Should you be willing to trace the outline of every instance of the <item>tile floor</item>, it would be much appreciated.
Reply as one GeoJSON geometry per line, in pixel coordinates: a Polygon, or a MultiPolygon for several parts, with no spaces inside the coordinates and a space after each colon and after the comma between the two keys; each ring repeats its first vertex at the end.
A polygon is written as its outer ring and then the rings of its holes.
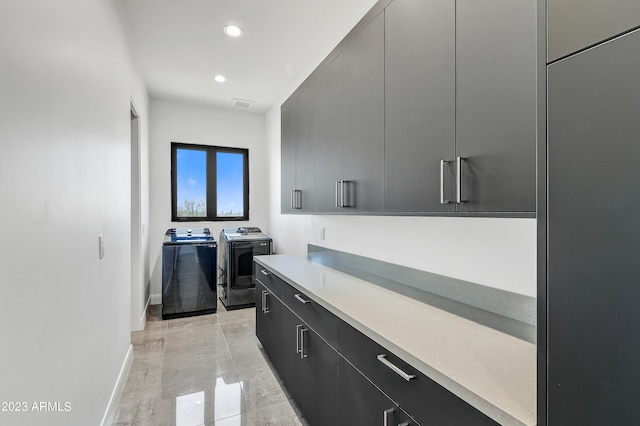
{"type": "Polygon", "coordinates": [[[298,415],[296,407],[273,372],[261,346],[255,335],[255,308],[228,311],[219,303],[216,314],[161,321],[161,305],[150,306],[145,331],[131,333],[134,353],[131,370],[117,410],[114,426],[134,425],[175,426],[272,426],[307,426],[305,420],[298,415]]]}

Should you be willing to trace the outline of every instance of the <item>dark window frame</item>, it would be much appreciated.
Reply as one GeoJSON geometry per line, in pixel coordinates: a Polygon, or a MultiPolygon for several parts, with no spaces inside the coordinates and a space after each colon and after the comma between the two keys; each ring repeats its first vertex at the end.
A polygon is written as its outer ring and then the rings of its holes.
{"type": "Polygon", "coordinates": [[[172,220],[174,222],[230,221],[249,221],[249,150],[245,148],[239,148],[194,144],[179,142],[171,142],[171,198],[172,220]],[[178,216],[177,193],[177,149],[188,149],[206,152],[206,181],[207,189],[206,193],[207,209],[206,216],[190,217],[178,216]],[[216,154],[219,152],[241,154],[243,155],[243,215],[232,217],[218,216],[217,201],[217,173],[216,154]]]}

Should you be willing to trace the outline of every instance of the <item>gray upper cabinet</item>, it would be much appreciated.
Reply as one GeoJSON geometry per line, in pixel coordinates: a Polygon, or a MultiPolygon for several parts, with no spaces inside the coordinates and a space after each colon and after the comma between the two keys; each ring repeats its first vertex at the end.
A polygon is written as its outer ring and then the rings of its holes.
{"type": "Polygon", "coordinates": [[[295,195],[296,153],[295,136],[296,110],[293,101],[283,107],[281,114],[281,213],[291,213],[294,211],[295,195]]]}
{"type": "Polygon", "coordinates": [[[283,213],[291,213],[295,212],[306,213],[315,211],[316,202],[315,187],[315,130],[316,126],[315,89],[315,83],[312,82],[283,108],[281,119],[281,157],[282,161],[281,168],[282,172],[281,185],[281,209],[283,213]]]}
{"type": "Polygon", "coordinates": [[[315,142],[316,132],[316,107],[315,100],[316,92],[315,82],[311,82],[298,97],[296,106],[297,110],[296,131],[296,187],[299,197],[297,209],[303,213],[314,212],[316,207],[315,172],[316,174],[315,164],[316,146],[315,142]]]}
{"type": "Polygon", "coordinates": [[[548,425],[640,425],[640,405],[637,400],[640,393],[640,316],[638,312],[640,272],[638,257],[640,250],[640,190],[640,83],[640,29],[621,37],[552,64],[548,68],[548,86],[547,281],[547,385],[548,425]]]}
{"type": "Polygon", "coordinates": [[[460,181],[458,198],[462,200],[456,209],[463,212],[534,212],[536,207],[536,104],[537,93],[536,76],[537,58],[536,35],[536,0],[456,0],[456,157],[460,157],[458,170],[460,181]]]}
{"type": "Polygon", "coordinates": [[[343,129],[344,145],[344,183],[343,187],[345,206],[351,212],[382,212],[384,207],[384,14],[380,13],[343,51],[344,71],[344,125],[343,129]]]}
{"type": "Polygon", "coordinates": [[[548,34],[548,63],[593,45],[634,28],[640,26],[640,0],[547,0],[548,34]]]}
{"type": "Polygon", "coordinates": [[[502,215],[525,216],[535,214],[536,204],[537,61],[536,0],[380,0],[282,108],[282,212],[359,214],[425,214],[502,215]]]}
{"type": "Polygon", "coordinates": [[[454,197],[455,113],[455,2],[450,0],[394,0],[385,10],[385,212],[446,212],[455,211],[454,197]]]}
{"type": "Polygon", "coordinates": [[[341,195],[339,191],[339,181],[343,180],[343,87],[344,82],[343,57],[340,55],[319,74],[316,80],[316,121],[317,125],[316,142],[316,189],[317,211],[325,213],[330,212],[340,212],[345,209],[339,207],[340,201],[336,199],[341,195]]]}

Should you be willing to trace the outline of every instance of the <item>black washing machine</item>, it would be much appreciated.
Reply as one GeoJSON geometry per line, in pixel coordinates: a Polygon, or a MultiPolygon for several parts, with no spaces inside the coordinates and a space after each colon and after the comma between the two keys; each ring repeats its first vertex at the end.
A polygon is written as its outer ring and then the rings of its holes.
{"type": "Polygon", "coordinates": [[[217,243],[208,228],[189,229],[174,228],[167,230],[164,238],[162,252],[162,319],[168,319],[196,315],[215,313],[217,308],[216,285],[217,243]]]}
{"type": "Polygon", "coordinates": [[[255,306],[255,270],[253,258],[255,256],[272,254],[272,239],[256,227],[242,227],[238,228],[224,228],[220,235],[218,249],[218,274],[219,298],[227,310],[255,306]]]}

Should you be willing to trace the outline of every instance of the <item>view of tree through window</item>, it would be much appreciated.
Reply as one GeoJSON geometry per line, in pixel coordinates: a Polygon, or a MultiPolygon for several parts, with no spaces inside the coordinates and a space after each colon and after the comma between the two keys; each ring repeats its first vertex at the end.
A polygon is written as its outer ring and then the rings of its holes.
{"type": "Polygon", "coordinates": [[[212,146],[195,145],[173,142],[172,147],[172,221],[224,220],[248,220],[248,149],[243,149],[212,146]]]}
{"type": "Polygon", "coordinates": [[[185,217],[207,217],[207,184],[206,180],[207,162],[206,160],[207,152],[193,149],[177,149],[177,202],[178,216],[185,217]]]}

